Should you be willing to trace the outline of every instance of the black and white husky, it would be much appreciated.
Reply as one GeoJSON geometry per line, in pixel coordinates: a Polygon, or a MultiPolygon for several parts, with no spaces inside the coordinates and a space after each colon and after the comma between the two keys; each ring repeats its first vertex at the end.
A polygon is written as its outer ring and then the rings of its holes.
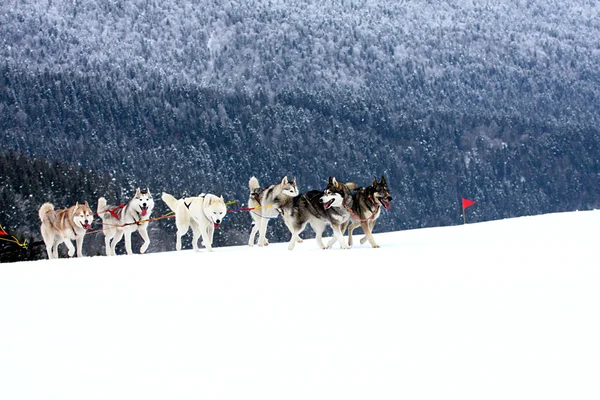
{"type": "Polygon", "coordinates": [[[315,233],[318,246],[323,249],[330,249],[337,240],[343,249],[350,248],[343,239],[343,230],[348,224],[352,202],[351,190],[356,186],[352,183],[345,184],[337,181],[335,177],[330,177],[327,187],[324,191],[313,190],[293,198],[279,205],[282,217],[292,236],[288,246],[288,250],[293,250],[297,241],[301,243],[300,233],[305,229],[306,225],[310,224],[315,233]],[[322,235],[327,226],[332,226],[333,236],[325,246],[322,240],[322,235]]]}
{"type": "Polygon", "coordinates": [[[248,206],[253,222],[248,244],[251,248],[254,244],[256,235],[259,232],[258,247],[267,246],[268,242],[266,238],[266,233],[269,220],[277,217],[280,209],[280,204],[285,204],[292,198],[299,194],[295,179],[288,180],[287,176],[282,179],[281,183],[262,188],[261,187],[256,177],[251,177],[249,181],[249,187],[250,193],[248,202],[248,206]]]}
{"type": "Polygon", "coordinates": [[[140,253],[144,253],[150,244],[150,240],[147,232],[148,222],[152,211],[154,207],[154,201],[150,192],[148,189],[142,190],[138,187],[133,197],[127,204],[118,206],[108,205],[106,199],[102,197],[98,199],[97,213],[103,219],[103,230],[105,237],[106,256],[115,255],[115,247],[125,235],[125,245],[127,254],[133,254],[131,246],[131,236],[133,232],[138,231],[144,242],[140,249],[140,253]]]}
{"type": "Polygon", "coordinates": [[[382,206],[388,211],[392,200],[384,175],[379,183],[376,177],[370,186],[357,188],[352,197],[353,201],[351,211],[350,225],[348,229],[348,242],[349,246],[353,246],[353,231],[360,226],[366,235],[359,241],[362,245],[368,240],[373,248],[378,248],[379,246],[375,241],[372,232],[377,219],[380,215],[382,206]]]}

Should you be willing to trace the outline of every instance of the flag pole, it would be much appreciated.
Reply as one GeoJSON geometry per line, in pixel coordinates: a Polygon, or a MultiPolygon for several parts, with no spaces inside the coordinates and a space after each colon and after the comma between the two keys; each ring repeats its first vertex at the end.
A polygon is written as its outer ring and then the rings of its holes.
{"type": "Polygon", "coordinates": [[[465,208],[464,205],[462,209],[463,217],[463,224],[466,224],[466,215],[465,208]]]}

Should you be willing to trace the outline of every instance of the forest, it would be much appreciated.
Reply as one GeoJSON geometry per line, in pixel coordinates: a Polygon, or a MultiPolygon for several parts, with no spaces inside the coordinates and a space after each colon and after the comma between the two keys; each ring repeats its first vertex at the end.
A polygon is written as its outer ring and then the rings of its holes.
{"type": "MultiPolygon", "coordinates": [[[[394,199],[391,210],[381,216],[374,232],[462,224],[460,200],[463,196],[478,202],[468,210],[469,223],[535,214],[598,208],[600,199],[600,7],[597,1],[516,0],[495,2],[451,1],[332,0],[288,2],[277,0],[192,2],[140,0],[12,1],[0,3],[0,134],[5,146],[0,151],[0,224],[15,235],[40,243],[38,207],[48,200],[60,208],[87,200],[94,210],[100,195],[116,205],[128,201],[136,187],[148,187],[157,200],[157,216],[168,212],[158,196],[164,191],[179,197],[207,192],[222,195],[241,207],[248,199],[248,179],[254,174],[264,186],[280,181],[284,175],[296,177],[301,191],[323,189],[329,176],[366,186],[376,177],[386,176],[394,199]]],[[[245,244],[250,227],[249,215],[233,213],[216,237],[217,245],[245,244]]],[[[152,222],[150,251],[174,250],[174,223],[167,221],[152,222]]],[[[44,257],[38,246],[26,252],[0,244],[2,262],[44,257]]],[[[83,247],[90,256],[104,253],[101,233],[83,247]]],[[[281,221],[274,221],[271,241],[286,241],[290,237],[281,221]]]]}

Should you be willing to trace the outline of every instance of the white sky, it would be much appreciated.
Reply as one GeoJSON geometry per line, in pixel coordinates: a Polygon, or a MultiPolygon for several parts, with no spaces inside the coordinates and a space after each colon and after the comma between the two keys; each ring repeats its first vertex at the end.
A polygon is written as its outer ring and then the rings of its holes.
{"type": "Polygon", "coordinates": [[[422,229],[375,235],[382,248],[372,250],[368,244],[348,250],[318,250],[314,240],[307,240],[290,253],[284,244],[273,244],[266,248],[231,247],[215,249],[214,253],[186,251],[137,255],[0,264],[0,399],[116,400],[121,399],[279,399],[480,399],[600,399],[600,275],[597,253],[600,210],[522,218],[451,227],[422,229]]]}

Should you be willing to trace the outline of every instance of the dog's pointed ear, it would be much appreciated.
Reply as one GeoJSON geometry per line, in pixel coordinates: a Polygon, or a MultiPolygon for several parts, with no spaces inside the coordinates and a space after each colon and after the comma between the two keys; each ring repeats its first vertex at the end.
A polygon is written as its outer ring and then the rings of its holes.
{"type": "Polygon", "coordinates": [[[335,177],[333,179],[333,183],[337,190],[342,189],[342,186],[340,182],[339,183],[335,177]]]}
{"type": "Polygon", "coordinates": [[[224,203],[225,203],[223,195],[221,195],[220,198],[220,200],[224,203]]]}
{"type": "Polygon", "coordinates": [[[328,180],[328,184],[333,184],[333,180],[335,179],[334,177],[330,176],[328,180]]]}
{"type": "Polygon", "coordinates": [[[147,186],[146,191],[149,196],[151,196],[151,194],[149,189],[147,186]]]}
{"type": "Polygon", "coordinates": [[[283,178],[281,183],[282,185],[286,185],[288,183],[288,179],[287,176],[283,176],[285,177],[283,178]]]}
{"type": "Polygon", "coordinates": [[[136,190],[135,194],[138,195],[140,194],[140,190],[139,186],[136,190]]]}
{"type": "Polygon", "coordinates": [[[89,208],[89,206],[88,201],[85,201],[85,207],[88,208],[89,208]]]}
{"type": "Polygon", "coordinates": [[[382,174],[381,182],[379,182],[383,185],[387,185],[386,181],[384,176],[382,174]]]}
{"type": "Polygon", "coordinates": [[[378,182],[376,177],[375,177],[373,182],[372,185],[373,186],[377,186],[378,182]]]}

